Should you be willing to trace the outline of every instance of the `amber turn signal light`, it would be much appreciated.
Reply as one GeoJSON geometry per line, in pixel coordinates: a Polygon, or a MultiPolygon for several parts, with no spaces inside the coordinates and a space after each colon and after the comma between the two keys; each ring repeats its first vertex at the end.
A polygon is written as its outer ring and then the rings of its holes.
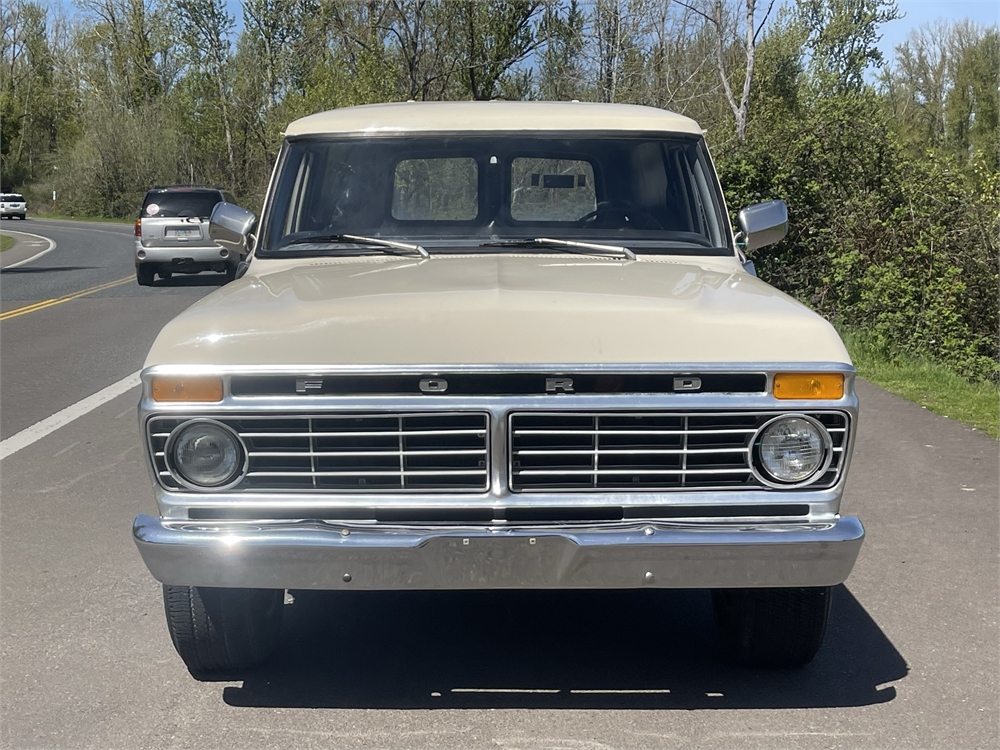
{"type": "Polygon", "coordinates": [[[811,399],[834,400],[841,399],[844,394],[844,375],[840,373],[780,373],[775,375],[773,391],[774,397],[778,399],[811,399]]]}
{"type": "Polygon", "coordinates": [[[159,402],[217,402],[223,399],[223,384],[221,378],[204,377],[157,376],[152,379],[151,391],[153,400],[159,402]]]}

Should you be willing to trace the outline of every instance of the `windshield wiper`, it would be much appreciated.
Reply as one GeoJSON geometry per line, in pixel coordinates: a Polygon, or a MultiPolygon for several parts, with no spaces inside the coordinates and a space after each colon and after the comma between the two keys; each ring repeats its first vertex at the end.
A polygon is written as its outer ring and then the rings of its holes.
{"type": "Polygon", "coordinates": [[[302,237],[289,242],[286,246],[305,244],[346,243],[361,244],[416,252],[423,258],[431,258],[430,253],[420,245],[379,238],[374,238],[344,234],[337,234],[333,235],[319,235],[302,237]]]}
{"type": "Polygon", "coordinates": [[[637,256],[631,249],[621,246],[582,242],[549,238],[525,238],[521,239],[499,240],[480,244],[480,247],[565,247],[614,252],[619,253],[631,260],[636,260],[637,256]]]}

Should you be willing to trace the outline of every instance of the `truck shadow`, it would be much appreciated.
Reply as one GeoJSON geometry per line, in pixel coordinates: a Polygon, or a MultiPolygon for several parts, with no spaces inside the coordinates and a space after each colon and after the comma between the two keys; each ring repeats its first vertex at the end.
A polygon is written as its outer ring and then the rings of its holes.
{"type": "Polygon", "coordinates": [[[341,593],[295,592],[295,604],[287,605],[281,646],[266,666],[242,675],[243,687],[225,687],[224,702],[240,707],[375,708],[549,708],[632,709],[792,708],[861,706],[892,701],[896,688],[884,684],[907,676],[907,663],[845,586],[837,586],[825,645],[812,663],[801,670],[766,671],[738,668],[725,662],[715,643],[710,597],[706,591],[627,591],[359,592],[341,593]]]}

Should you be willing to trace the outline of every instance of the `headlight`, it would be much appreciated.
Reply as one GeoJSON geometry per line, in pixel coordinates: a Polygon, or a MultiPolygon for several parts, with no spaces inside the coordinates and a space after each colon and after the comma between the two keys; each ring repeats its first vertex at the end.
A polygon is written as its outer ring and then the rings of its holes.
{"type": "Polygon", "coordinates": [[[220,488],[234,484],[241,479],[246,467],[246,452],[240,439],[233,430],[221,423],[211,420],[201,419],[187,422],[179,426],[171,435],[165,447],[168,466],[182,484],[193,489],[220,488]]]}
{"type": "Polygon", "coordinates": [[[832,457],[832,442],[828,432],[817,420],[801,415],[774,418],[760,432],[756,441],[756,462],[763,475],[761,479],[773,486],[801,485],[818,478],[829,465],[832,457]]]}

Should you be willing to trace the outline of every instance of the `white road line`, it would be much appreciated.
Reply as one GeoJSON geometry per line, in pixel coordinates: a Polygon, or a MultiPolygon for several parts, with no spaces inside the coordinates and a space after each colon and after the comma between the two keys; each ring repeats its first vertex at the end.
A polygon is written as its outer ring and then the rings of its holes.
{"type": "Polygon", "coordinates": [[[140,384],[140,372],[138,371],[117,382],[73,404],[0,442],[0,461],[45,437],[61,427],[92,411],[107,402],[127,392],[140,384]]]}
{"type": "Polygon", "coordinates": [[[24,232],[15,232],[11,230],[10,234],[19,234],[43,240],[49,244],[48,248],[26,259],[3,267],[0,271],[18,267],[33,261],[54,250],[57,246],[55,241],[51,239],[42,236],[24,232]]]}

